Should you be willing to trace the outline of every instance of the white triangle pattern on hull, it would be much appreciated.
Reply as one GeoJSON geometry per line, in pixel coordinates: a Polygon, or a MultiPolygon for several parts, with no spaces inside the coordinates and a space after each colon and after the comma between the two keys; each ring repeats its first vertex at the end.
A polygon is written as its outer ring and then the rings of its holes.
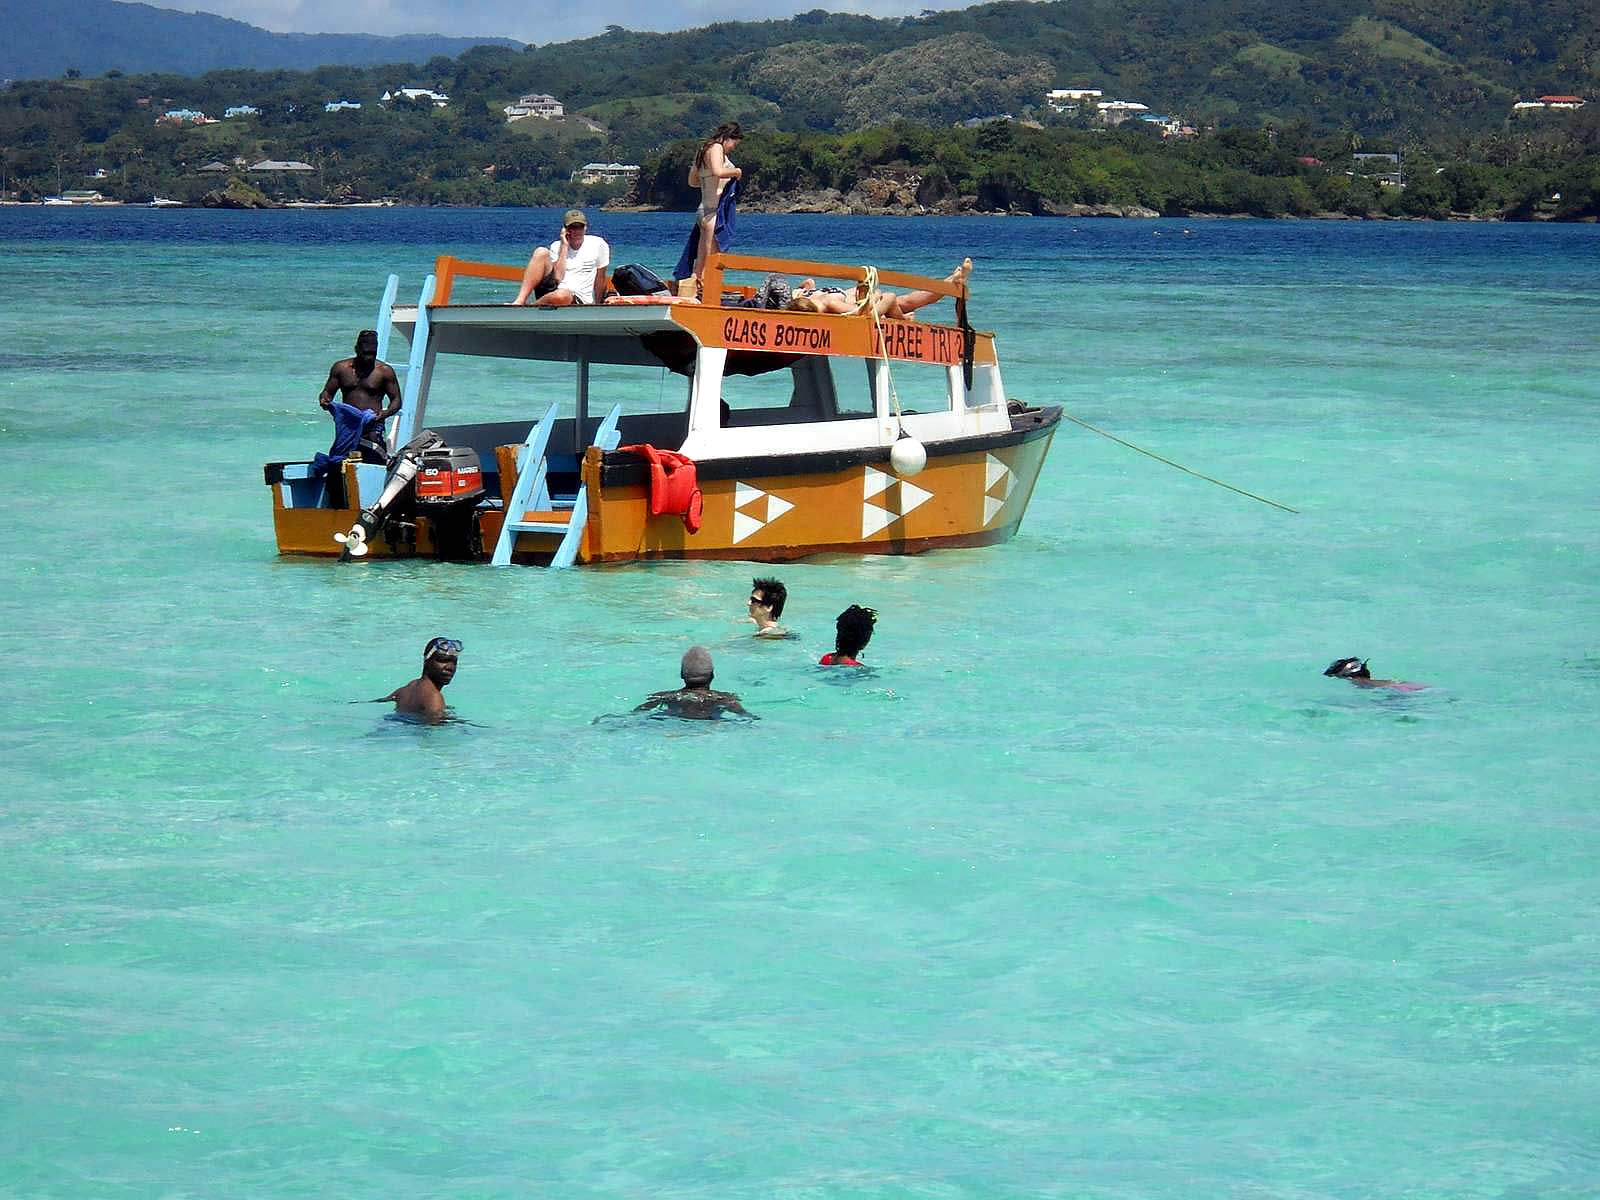
{"type": "Polygon", "coordinates": [[[983,523],[986,527],[996,518],[1015,488],[1016,476],[1009,466],[1001,459],[992,454],[987,454],[985,462],[985,493],[983,499],[983,523]],[[1000,488],[1000,495],[993,495],[998,484],[1000,488]]]}
{"type": "Polygon", "coordinates": [[[738,544],[794,508],[794,504],[780,497],[743,482],[736,482],[732,544],[738,544]]]}
{"type": "Polygon", "coordinates": [[[898,480],[876,469],[867,466],[864,470],[863,484],[864,500],[862,514],[862,538],[868,538],[881,531],[894,521],[901,519],[932,498],[934,494],[905,480],[898,480]],[[882,497],[882,504],[870,503],[876,497],[882,497]]]}
{"type": "Polygon", "coordinates": [[[764,527],[766,523],[736,510],[733,516],[733,543],[737,544],[764,527]]]}

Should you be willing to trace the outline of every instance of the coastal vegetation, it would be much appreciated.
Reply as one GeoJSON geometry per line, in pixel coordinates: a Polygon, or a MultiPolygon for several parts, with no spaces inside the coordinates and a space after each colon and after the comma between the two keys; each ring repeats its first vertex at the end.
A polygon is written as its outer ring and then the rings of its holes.
{"type": "Polygon", "coordinates": [[[1363,3],[1220,6],[1149,0],[1135,8],[1094,0],[1084,5],[1003,3],[897,21],[815,12],[784,21],[724,24],[667,35],[613,28],[594,38],[543,47],[484,46],[417,65],[105,75],[17,82],[0,92],[0,190],[23,198],[91,186],[114,198],[224,202],[229,178],[245,180],[275,200],[392,197],[407,203],[545,205],[616,200],[657,207],[693,207],[683,178],[694,141],[722,119],[740,119],[753,134],[740,149],[747,206],[833,211],[1242,213],[1584,219],[1600,214],[1600,107],[1512,115],[1517,97],[1592,87],[1600,74],[1600,39],[1575,0],[1387,0],[1380,14],[1363,3]],[[1050,88],[1091,86],[1181,117],[1198,135],[1173,139],[1136,120],[1114,129],[1044,103],[1050,88]],[[530,92],[550,93],[566,106],[562,118],[506,121],[504,107],[530,92]],[[572,182],[587,162],[638,164],[638,185],[572,182]],[[403,87],[435,89],[447,102],[380,96],[403,87]],[[264,161],[299,164],[291,170],[250,170],[264,161]],[[204,119],[162,120],[172,110],[206,115],[204,119]]]}
{"type": "MultiPolygon", "coordinates": [[[[1138,128],[1097,133],[996,122],[976,129],[932,129],[904,123],[847,135],[769,134],[739,147],[751,199],[759,207],[832,211],[917,211],[1105,215],[1142,210],[1142,215],[1238,214],[1260,216],[1508,217],[1514,219],[1594,219],[1600,210],[1600,123],[1587,121],[1581,134],[1515,139],[1492,136],[1432,148],[1378,144],[1362,155],[1392,149],[1396,158],[1358,158],[1345,138],[1316,136],[1302,125],[1288,129],[1228,130],[1189,141],[1167,141],[1138,128]]],[[[684,179],[694,143],[681,141],[650,157],[640,176],[637,200],[653,207],[693,207],[684,179]]]]}

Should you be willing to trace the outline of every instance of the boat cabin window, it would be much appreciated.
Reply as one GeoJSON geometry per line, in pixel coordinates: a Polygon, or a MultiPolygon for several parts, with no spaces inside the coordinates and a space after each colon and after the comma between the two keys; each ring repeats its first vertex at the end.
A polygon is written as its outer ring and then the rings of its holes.
{"type": "Polygon", "coordinates": [[[856,371],[850,371],[850,359],[837,363],[853,386],[835,387],[835,363],[827,356],[802,356],[788,368],[751,376],[729,374],[723,378],[723,398],[728,407],[725,426],[731,428],[781,424],[815,423],[844,418],[866,418],[874,415],[870,379],[864,362],[855,362],[856,371]]]}
{"type": "Polygon", "coordinates": [[[675,450],[687,436],[689,381],[652,361],[648,365],[596,362],[589,366],[587,420],[577,429],[578,368],[572,361],[441,356],[430,389],[424,423],[442,433],[449,429],[451,443],[477,449],[486,469],[492,469],[495,446],[520,442],[553,402],[558,405],[557,423],[548,446],[554,463],[570,458],[572,469],[614,403],[621,406],[619,428],[622,444],[646,442],[675,450]],[[457,423],[462,418],[474,418],[471,424],[457,423]]]}
{"type": "Polygon", "coordinates": [[[966,391],[965,404],[968,409],[991,408],[1001,412],[1006,411],[1006,399],[1000,377],[998,367],[994,364],[981,364],[974,367],[972,386],[966,391]]]}
{"type": "Polygon", "coordinates": [[[620,405],[619,430],[622,444],[649,443],[664,449],[674,449],[681,445],[687,434],[691,381],[660,366],[638,367],[592,363],[590,370],[588,411],[590,420],[584,434],[590,438],[613,404],[620,405]]]}
{"type": "Polygon", "coordinates": [[[951,410],[951,388],[950,369],[940,364],[895,360],[889,363],[894,390],[897,394],[902,412],[908,414],[946,413],[951,410]]]}

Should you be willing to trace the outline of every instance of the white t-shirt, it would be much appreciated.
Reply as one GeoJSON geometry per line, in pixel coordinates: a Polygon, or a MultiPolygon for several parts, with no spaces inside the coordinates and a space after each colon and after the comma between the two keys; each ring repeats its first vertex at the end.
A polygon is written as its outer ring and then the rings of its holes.
{"type": "Polygon", "coordinates": [[[549,247],[552,259],[565,252],[565,274],[559,286],[570,291],[585,304],[595,303],[594,286],[597,273],[609,267],[609,247],[605,240],[597,235],[587,234],[578,249],[572,250],[565,237],[553,241],[549,247]]]}

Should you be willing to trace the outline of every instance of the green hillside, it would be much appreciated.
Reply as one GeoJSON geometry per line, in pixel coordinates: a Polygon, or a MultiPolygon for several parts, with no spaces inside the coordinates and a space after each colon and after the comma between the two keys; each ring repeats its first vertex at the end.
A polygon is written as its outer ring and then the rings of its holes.
{"type": "MultiPolygon", "coordinates": [[[[1410,178],[1428,213],[1548,207],[1544,175],[1519,182],[1488,173],[1445,191],[1450,165],[1544,172],[1600,151],[1600,103],[1582,111],[1511,115],[1517,98],[1552,93],[1596,94],[1600,59],[1590,0],[1272,0],[1135,0],[1032,3],[1006,2],[894,21],[816,11],[787,20],[721,24],[663,35],[612,28],[594,38],[540,47],[481,46],[419,65],[138,74],[16,84],[0,93],[0,186],[33,193],[74,186],[97,166],[109,172],[102,186],[130,197],[156,190],[192,200],[211,182],[194,175],[198,162],[296,158],[316,165],[316,177],[267,181],[282,193],[388,194],[429,203],[546,203],[604,199],[607,189],[576,190],[567,180],[590,159],[641,163],[644,202],[683,203],[682,161],[690,141],[729,117],[755,131],[740,159],[760,164],[745,181],[751,201],[794,187],[848,191],[868,169],[916,169],[919,202],[1046,211],[1063,203],[1136,203],[1164,211],[1344,211],[1401,206],[1339,168],[1342,192],[1315,174],[1287,193],[1274,182],[1298,176],[1297,157],[1330,161],[1360,145],[1398,149],[1433,163],[1437,179],[1410,178]],[[1219,158],[1199,148],[1150,147],[1155,132],[1136,123],[1114,134],[1048,108],[1044,94],[1053,87],[1092,87],[1190,123],[1214,150],[1223,132],[1267,133],[1268,155],[1239,144],[1219,158]],[[553,94],[567,106],[564,120],[503,120],[506,103],[532,92],[553,94]],[[955,124],[1005,114],[1041,128],[1022,136],[1026,154],[992,133],[956,132],[955,124]],[[260,112],[207,126],[165,126],[156,117],[171,107],[217,115],[242,104],[260,112]],[[449,106],[377,102],[386,89],[427,87],[449,95],[449,106]],[[334,99],[362,103],[360,111],[324,112],[334,99]],[[882,152],[885,136],[903,152],[882,152]]],[[[1588,195],[1583,178],[1550,191],[1588,195]]]]}

